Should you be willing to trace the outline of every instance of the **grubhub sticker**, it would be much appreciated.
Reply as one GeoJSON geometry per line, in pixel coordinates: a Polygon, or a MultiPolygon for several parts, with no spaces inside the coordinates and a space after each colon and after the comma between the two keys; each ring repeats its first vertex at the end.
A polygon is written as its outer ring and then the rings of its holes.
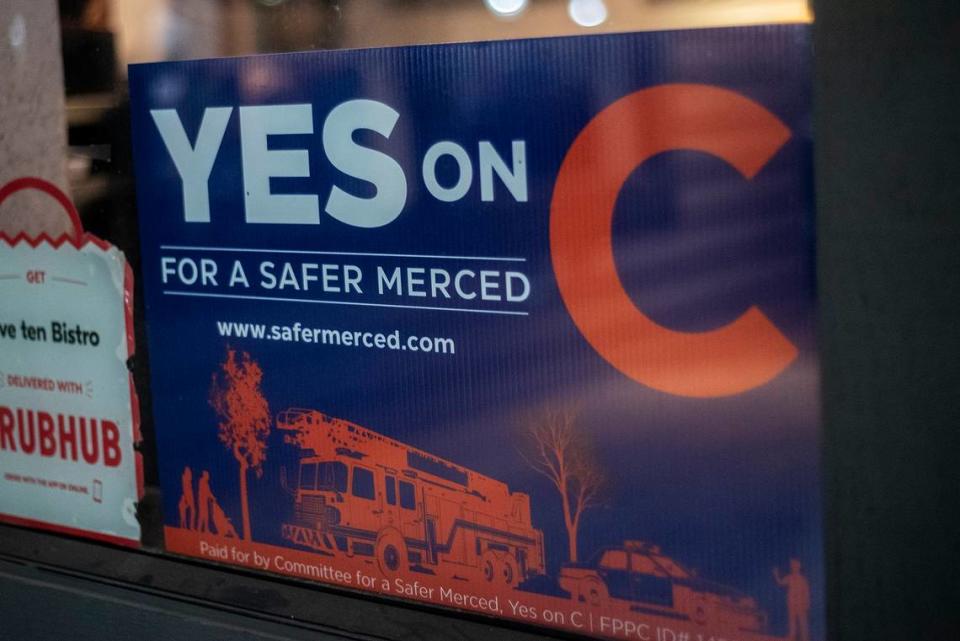
{"type": "Polygon", "coordinates": [[[139,545],[140,530],[135,506],[142,493],[142,465],[134,446],[139,439],[137,401],[127,362],[134,352],[132,321],[132,273],[120,250],[83,230],[73,204],[59,189],[44,180],[27,177],[0,187],[0,216],[7,197],[23,189],[40,190],[60,202],[73,225],[73,233],[57,238],[0,232],[0,400],[0,520],[91,537],[125,545],[139,545]]]}

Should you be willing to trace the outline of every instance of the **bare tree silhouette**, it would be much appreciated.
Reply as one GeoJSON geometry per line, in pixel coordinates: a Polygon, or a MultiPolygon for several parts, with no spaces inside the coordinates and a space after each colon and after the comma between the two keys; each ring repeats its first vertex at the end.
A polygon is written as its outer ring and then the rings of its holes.
{"type": "Polygon", "coordinates": [[[266,457],[266,440],[270,430],[271,418],[268,403],[260,389],[263,373],[258,363],[245,352],[241,353],[238,360],[236,351],[228,347],[225,358],[218,371],[212,377],[209,402],[221,419],[218,438],[238,461],[240,486],[243,538],[250,541],[251,533],[247,486],[247,472],[253,470],[258,478],[262,473],[262,464],[266,457]]]}
{"type": "Polygon", "coordinates": [[[599,504],[599,497],[605,478],[593,455],[587,440],[577,427],[575,410],[568,408],[552,408],[543,411],[526,425],[527,441],[520,454],[532,468],[550,480],[560,494],[565,525],[567,531],[569,560],[575,563],[578,559],[578,532],[582,516],[586,510],[599,504]]]}

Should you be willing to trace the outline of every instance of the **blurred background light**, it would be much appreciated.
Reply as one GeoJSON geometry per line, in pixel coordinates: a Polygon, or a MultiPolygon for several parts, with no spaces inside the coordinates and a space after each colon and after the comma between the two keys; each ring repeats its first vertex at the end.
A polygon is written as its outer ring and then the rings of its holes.
{"type": "Polygon", "coordinates": [[[488,9],[497,16],[503,18],[509,18],[516,17],[525,10],[528,4],[528,0],[483,0],[488,9]]]}
{"type": "Polygon", "coordinates": [[[18,50],[23,46],[26,39],[26,22],[23,16],[19,14],[16,14],[10,24],[8,32],[10,44],[14,50],[18,50]]]}
{"type": "Polygon", "coordinates": [[[571,19],[580,26],[587,27],[592,27],[599,26],[607,20],[608,14],[607,8],[603,0],[570,0],[568,7],[568,12],[571,19]]]}

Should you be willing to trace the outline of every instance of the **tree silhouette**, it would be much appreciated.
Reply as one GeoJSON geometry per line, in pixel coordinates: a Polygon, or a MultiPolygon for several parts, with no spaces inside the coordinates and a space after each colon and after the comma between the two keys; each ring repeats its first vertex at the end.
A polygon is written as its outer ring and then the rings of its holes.
{"type": "Polygon", "coordinates": [[[586,438],[577,428],[575,411],[569,408],[547,409],[527,424],[527,451],[521,451],[521,455],[532,468],[550,480],[561,496],[564,521],[568,536],[569,561],[577,563],[578,555],[577,537],[582,515],[586,510],[599,504],[599,494],[604,482],[604,476],[593,456],[586,438]]]}
{"type": "Polygon", "coordinates": [[[220,367],[220,371],[213,373],[209,401],[221,420],[219,424],[219,439],[238,461],[239,469],[243,538],[249,542],[251,535],[247,488],[247,473],[252,470],[259,477],[262,473],[262,464],[266,457],[266,440],[270,430],[271,418],[268,403],[260,389],[263,373],[258,363],[250,358],[245,351],[238,356],[236,351],[227,346],[226,357],[220,367]]]}

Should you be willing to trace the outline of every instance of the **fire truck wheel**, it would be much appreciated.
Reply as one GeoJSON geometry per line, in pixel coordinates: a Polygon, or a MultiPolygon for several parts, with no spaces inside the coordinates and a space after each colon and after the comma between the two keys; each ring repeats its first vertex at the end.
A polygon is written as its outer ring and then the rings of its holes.
{"type": "Polygon", "coordinates": [[[481,557],[480,567],[484,580],[490,583],[494,582],[498,577],[499,560],[497,554],[491,550],[487,550],[481,557]]]}
{"type": "Polygon", "coordinates": [[[520,581],[520,573],[519,566],[515,559],[511,556],[505,556],[500,567],[500,575],[504,583],[511,587],[516,587],[520,581]]]}
{"type": "Polygon", "coordinates": [[[579,598],[590,606],[597,607],[601,607],[605,605],[609,599],[609,593],[607,587],[599,578],[589,577],[580,582],[579,587],[579,598]]]}
{"type": "Polygon", "coordinates": [[[698,599],[693,604],[691,617],[693,621],[699,625],[705,625],[708,621],[708,610],[706,602],[702,599],[698,599]]]}
{"type": "Polygon", "coordinates": [[[379,568],[384,575],[392,576],[408,568],[406,546],[401,534],[394,530],[387,530],[378,537],[376,548],[376,556],[379,568]]]}

